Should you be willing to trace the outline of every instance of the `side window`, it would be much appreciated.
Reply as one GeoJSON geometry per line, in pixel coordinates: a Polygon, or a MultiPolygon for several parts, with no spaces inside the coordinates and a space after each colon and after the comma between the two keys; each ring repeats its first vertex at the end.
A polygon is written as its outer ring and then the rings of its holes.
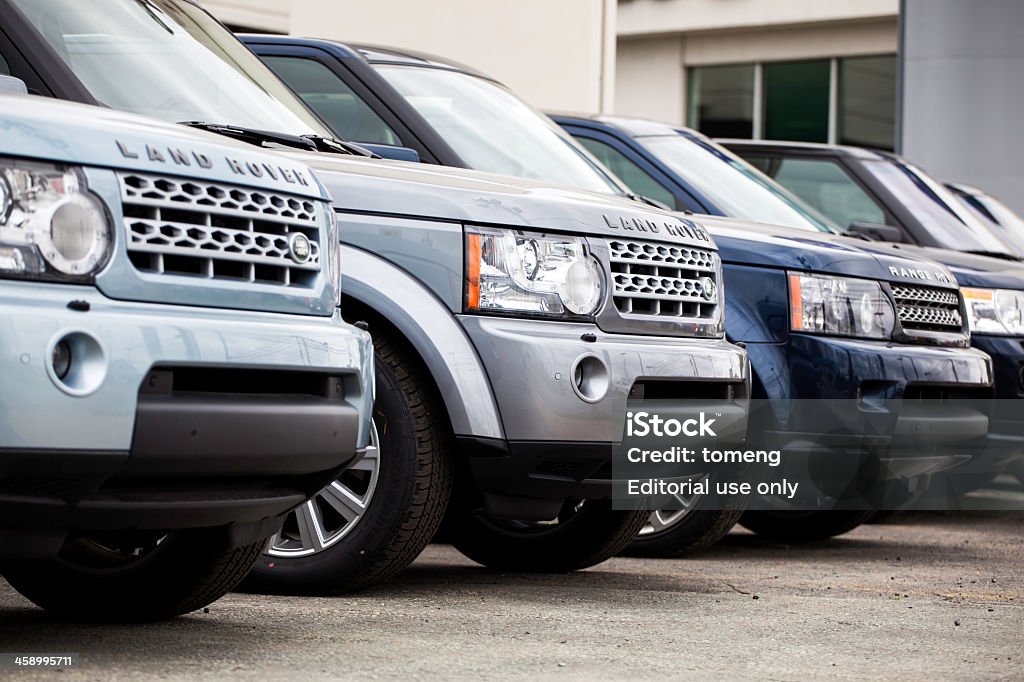
{"type": "Polygon", "coordinates": [[[11,74],[11,70],[7,61],[1,52],[0,54],[0,75],[5,75],[9,76],[13,74],[11,74]]]}
{"type": "Polygon", "coordinates": [[[333,130],[343,139],[356,142],[402,146],[401,139],[346,83],[322,63],[307,58],[276,56],[262,56],[262,60],[283,80],[302,97],[306,104],[328,123],[333,130]]]}
{"type": "Polygon", "coordinates": [[[885,213],[869,194],[836,162],[826,159],[781,158],[744,155],[746,160],[807,202],[841,226],[846,227],[855,222],[886,224],[885,213]]]}
{"type": "Polygon", "coordinates": [[[670,207],[677,208],[677,203],[672,193],[666,189],[639,166],[617,149],[606,143],[585,137],[574,138],[580,143],[606,167],[626,184],[634,193],[663,203],[670,207]]]}

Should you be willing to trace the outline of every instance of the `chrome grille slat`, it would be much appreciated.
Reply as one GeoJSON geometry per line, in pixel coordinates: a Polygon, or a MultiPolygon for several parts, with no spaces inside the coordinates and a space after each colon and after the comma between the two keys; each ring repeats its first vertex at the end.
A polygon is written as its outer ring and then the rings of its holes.
{"type": "Polygon", "coordinates": [[[904,328],[914,330],[948,331],[962,331],[964,324],[960,309],[959,293],[948,289],[933,287],[900,285],[892,284],[891,288],[896,304],[898,316],[904,328]]]}
{"type": "MultiPolygon", "coordinates": [[[[276,211],[269,207],[263,207],[257,211],[227,207],[223,205],[196,202],[192,204],[182,203],[176,200],[171,205],[166,200],[155,199],[135,193],[123,195],[123,199],[136,206],[157,208],[166,207],[192,211],[203,211],[212,210],[219,216],[247,219],[264,219],[271,221],[303,227],[308,227],[316,223],[315,212],[311,209],[308,214],[305,210],[295,211],[276,211]]],[[[264,191],[258,194],[269,194],[264,191]]]]}
{"type": "Polygon", "coordinates": [[[614,304],[621,315],[675,319],[681,321],[714,319],[719,302],[718,255],[714,251],[697,248],[637,240],[614,239],[608,241],[614,304]],[[703,294],[707,284],[713,289],[708,297],[703,294]]]}
{"type": "MultiPolygon", "coordinates": [[[[222,228],[206,228],[185,223],[133,218],[130,227],[130,250],[161,254],[194,255],[197,250],[216,250],[218,259],[275,265],[289,258],[287,238],[277,235],[267,235],[245,230],[222,228]],[[171,240],[170,244],[160,243],[171,240]]],[[[290,263],[291,268],[315,271],[319,269],[318,250],[314,248],[310,260],[305,263],[290,263]]]]}
{"type": "Polygon", "coordinates": [[[133,173],[120,173],[118,177],[122,195],[127,252],[134,267],[143,273],[251,282],[290,287],[312,287],[320,270],[320,222],[315,201],[282,193],[213,182],[133,173]],[[288,241],[301,232],[309,241],[309,256],[304,262],[294,257],[288,241]]]}

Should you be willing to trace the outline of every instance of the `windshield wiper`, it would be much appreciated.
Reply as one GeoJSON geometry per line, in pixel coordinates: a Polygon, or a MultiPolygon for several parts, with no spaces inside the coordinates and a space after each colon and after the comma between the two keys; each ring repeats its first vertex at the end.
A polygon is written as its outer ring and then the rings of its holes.
{"type": "Polygon", "coordinates": [[[838,234],[845,237],[863,240],[864,241],[872,242],[877,241],[866,235],[861,233],[848,230],[839,232],[831,232],[834,234],[838,234]]]}
{"type": "Polygon", "coordinates": [[[261,146],[267,143],[308,150],[317,151],[315,143],[300,136],[223,124],[212,123],[200,121],[183,121],[178,124],[211,132],[261,146]]]}
{"type": "MultiPolygon", "coordinates": [[[[619,196],[657,208],[668,211],[672,211],[675,209],[664,203],[646,196],[641,195],[631,192],[621,192],[619,196]]],[[[687,209],[683,209],[681,212],[690,215],[694,213],[687,209]]]]}
{"type": "Polygon", "coordinates": [[[982,250],[966,250],[962,252],[976,255],[997,258],[1013,261],[1021,261],[1022,258],[1011,253],[1005,252],[982,250]]]}
{"type": "Polygon", "coordinates": [[[302,135],[301,138],[309,141],[320,151],[339,153],[344,153],[378,159],[382,157],[356,144],[349,142],[317,135],[302,135]]]}
{"type": "Polygon", "coordinates": [[[230,125],[198,121],[181,121],[181,125],[197,128],[261,146],[273,144],[312,151],[335,153],[376,158],[380,157],[357,145],[318,135],[296,135],[230,125]]]}
{"type": "Polygon", "coordinates": [[[230,125],[197,121],[183,121],[179,124],[208,131],[260,146],[268,144],[273,144],[312,151],[323,151],[353,155],[369,155],[366,150],[352,146],[322,137],[313,135],[296,135],[230,125]]]}

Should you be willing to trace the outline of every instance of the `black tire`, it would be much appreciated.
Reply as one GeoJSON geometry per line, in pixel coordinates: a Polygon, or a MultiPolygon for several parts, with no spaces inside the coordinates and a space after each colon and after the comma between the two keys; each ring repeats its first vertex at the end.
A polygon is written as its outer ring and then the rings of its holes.
{"type": "Polygon", "coordinates": [[[450,515],[445,527],[446,537],[465,556],[493,570],[518,572],[566,573],[596,565],[621,552],[632,540],[643,525],[649,512],[612,510],[611,500],[567,501],[555,524],[524,523],[490,518],[478,510],[464,510],[450,515]]]}
{"type": "Polygon", "coordinates": [[[1015,476],[1020,484],[1024,485],[1024,460],[1018,460],[1008,465],[1006,472],[1015,476]]]}
{"type": "Polygon", "coordinates": [[[357,523],[335,543],[314,554],[292,557],[263,553],[241,588],[247,591],[289,594],[338,594],[364,588],[393,577],[411,564],[429,542],[443,519],[452,488],[453,470],[450,455],[450,437],[446,419],[435,407],[442,403],[418,359],[403,343],[384,334],[374,333],[376,388],[374,419],[378,431],[380,459],[376,488],[357,523]]]}
{"type": "Polygon", "coordinates": [[[742,509],[712,510],[689,510],[684,516],[663,530],[647,534],[640,532],[622,553],[626,556],[656,558],[670,558],[679,557],[694,553],[712,546],[729,533],[744,513],[742,509]]]}
{"type": "Polygon", "coordinates": [[[70,538],[56,559],[12,563],[4,567],[4,576],[17,591],[39,606],[57,615],[77,620],[112,622],[146,622],[167,619],[199,609],[215,601],[229,591],[245,576],[262,549],[264,541],[238,547],[230,547],[222,530],[182,530],[168,533],[155,545],[159,535],[150,534],[144,539],[123,534],[108,533],[70,538]],[[136,547],[143,548],[137,556],[133,554],[136,547]]]}
{"type": "Polygon", "coordinates": [[[870,520],[876,512],[872,510],[828,510],[824,511],[800,512],[750,511],[744,513],[740,519],[740,524],[763,538],[786,544],[798,544],[822,541],[848,532],[870,520]]]}

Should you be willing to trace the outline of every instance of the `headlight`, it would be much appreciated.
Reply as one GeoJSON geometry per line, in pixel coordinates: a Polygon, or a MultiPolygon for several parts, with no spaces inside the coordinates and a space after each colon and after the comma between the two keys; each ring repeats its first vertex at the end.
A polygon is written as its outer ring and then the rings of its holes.
{"type": "Polygon", "coordinates": [[[593,317],[604,299],[604,285],[599,268],[582,238],[541,234],[499,229],[467,228],[466,235],[467,268],[466,311],[558,317],[593,317]]]}
{"type": "Polygon", "coordinates": [[[965,300],[971,333],[1006,335],[1024,335],[1024,291],[963,288],[962,293],[965,300]]]}
{"type": "Polygon", "coordinates": [[[875,281],[814,275],[789,274],[790,288],[791,327],[794,331],[852,337],[883,339],[891,338],[895,327],[895,311],[889,299],[884,293],[879,283],[875,281]]]}
{"type": "Polygon", "coordinates": [[[84,175],[79,169],[31,162],[0,162],[0,277],[77,281],[89,281],[105,264],[110,254],[112,233],[108,216],[101,202],[87,190],[84,175]]]}

